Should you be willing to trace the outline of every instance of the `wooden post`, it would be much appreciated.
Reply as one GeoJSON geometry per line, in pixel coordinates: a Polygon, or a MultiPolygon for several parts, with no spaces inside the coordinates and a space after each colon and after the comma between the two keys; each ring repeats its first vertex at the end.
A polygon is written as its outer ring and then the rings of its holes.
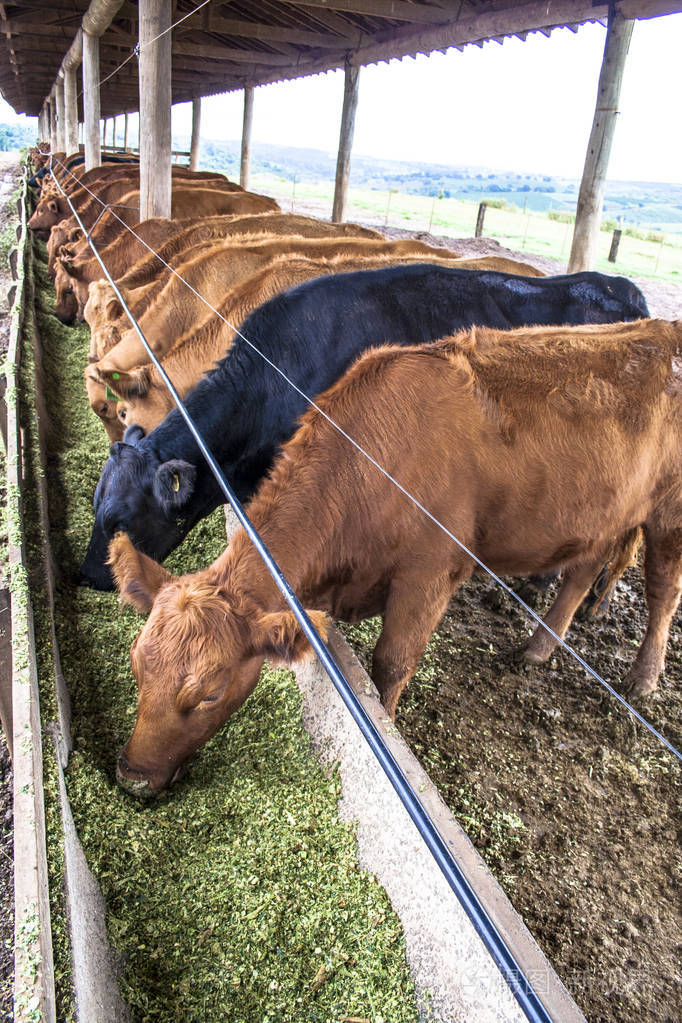
{"type": "Polygon", "coordinates": [[[65,109],[64,82],[63,78],[58,77],[55,86],[56,110],[56,116],[57,150],[64,152],[66,147],[65,138],[65,109]]]}
{"type": "Polygon", "coordinates": [[[127,112],[124,116],[124,124],[123,147],[124,151],[127,151],[128,145],[128,116],[127,112]]]}
{"type": "Polygon", "coordinates": [[[190,154],[189,169],[197,172],[199,165],[200,139],[201,123],[201,97],[194,97],[192,101],[192,124],[190,154]]]}
{"type": "Polygon", "coordinates": [[[487,203],[481,201],[478,211],[475,232],[475,236],[477,238],[482,236],[485,213],[487,208],[487,203]]]}
{"type": "Polygon", "coordinates": [[[65,150],[68,155],[78,151],[78,114],[77,91],[77,76],[76,67],[65,69],[64,78],[65,120],[65,150]]]}
{"type": "Polygon", "coordinates": [[[50,114],[50,141],[52,154],[58,152],[58,145],[56,119],[56,103],[54,95],[53,93],[50,98],[49,106],[50,114]]]}
{"type": "Polygon", "coordinates": [[[139,0],[139,36],[140,48],[139,71],[140,123],[140,220],[171,216],[171,32],[165,30],[171,26],[172,0],[139,0]]]}
{"type": "Polygon", "coordinates": [[[243,188],[248,190],[249,185],[250,169],[251,136],[252,128],[254,91],[253,87],[245,87],[244,94],[243,124],[241,150],[240,179],[240,184],[243,188]]]}
{"type": "Polygon", "coordinates": [[[608,257],[608,261],[615,264],[616,263],[618,250],[622,234],[622,229],[615,229],[613,233],[611,245],[608,257]]]}
{"type": "Polygon", "coordinates": [[[598,87],[596,107],[577,204],[576,218],[568,269],[569,273],[594,269],[603,203],[604,186],[616,123],[620,93],[625,64],[635,21],[626,19],[610,6],[604,53],[598,87]]]}
{"type": "Polygon", "coordinates": [[[345,81],[338,156],[337,160],[336,177],[332,216],[332,222],[341,222],[344,218],[349,177],[355,115],[357,107],[359,90],[359,67],[353,66],[347,57],[345,68],[345,81]]]}
{"type": "Polygon", "coordinates": [[[101,150],[99,129],[100,115],[99,66],[99,37],[90,35],[83,31],[83,61],[82,66],[83,88],[85,161],[85,169],[89,170],[101,164],[101,150]]]}

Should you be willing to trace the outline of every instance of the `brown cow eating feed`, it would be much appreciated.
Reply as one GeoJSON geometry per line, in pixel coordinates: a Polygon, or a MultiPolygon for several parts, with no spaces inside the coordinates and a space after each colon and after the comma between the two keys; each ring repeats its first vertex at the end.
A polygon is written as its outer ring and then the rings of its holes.
{"type": "MultiPolygon", "coordinates": [[[[434,344],[404,348],[382,347],[366,354],[317,401],[325,413],[360,444],[474,554],[497,573],[518,576],[563,569],[564,584],[545,621],[562,637],[597,572],[626,533],[641,525],[645,534],[648,629],[625,682],[633,694],[652,692],[662,669],[669,630],[682,590],[682,322],[643,320],[628,324],[507,330],[474,329],[434,344]]],[[[475,572],[475,562],[316,411],[308,412],[249,506],[249,515],[306,608],[352,621],[380,613],[384,625],[374,653],[372,675],[388,713],[394,716],[398,700],[453,592],[475,572]]],[[[111,544],[110,561],[122,599],[151,614],[130,652],[139,691],[137,723],[117,765],[120,784],[139,795],[151,795],[171,782],[189,756],[214,733],[255,687],[264,657],[292,662],[307,648],[302,633],[244,532],[238,531],[227,550],[209,569],[177,579],[118,534],[111,544]]],[[[526,658],[536,664],[548,659],[556,643],[540,625],[525,647],[526,658]]],[[[155,487],[174,489],[174,465],[169,461],[158,472],[155,487]]]]}

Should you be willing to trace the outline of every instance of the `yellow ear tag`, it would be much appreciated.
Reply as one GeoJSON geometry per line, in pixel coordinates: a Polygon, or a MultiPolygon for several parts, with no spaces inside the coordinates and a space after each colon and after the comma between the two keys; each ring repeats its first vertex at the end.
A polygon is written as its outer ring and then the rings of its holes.
{"type": "Polygon", "coordinates": [[[180,488],[180,482],[178,474],[174,474],[173,477],[173,491],[178,492],[180,488]]]}

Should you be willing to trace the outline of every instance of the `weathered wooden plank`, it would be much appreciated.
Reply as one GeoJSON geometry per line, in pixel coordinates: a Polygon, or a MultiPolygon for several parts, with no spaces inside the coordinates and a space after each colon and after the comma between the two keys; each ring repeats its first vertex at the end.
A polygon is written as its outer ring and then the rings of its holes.
{"type": "Polygon", "coordinates": [[[634,25],[634,21],[624,18],[619,11],[615,11],[609,20],[598,87],[596,106],[577,203],[576,218],[568,267],[568,273],[594,269],[603,205],[604,189],[610,153],[616,126],[620,93],[627,55],[634,25]]]}
{"type": "Polygon", "coordinates": [[[100,114],[99,57],[99,38],[83,32],[83,60],[82,67],[83,89],[85,161],[86,170],[90,170],[101,163],[101,147],[99,130],[100,114]]]}
{"type": "Polygon", "coordinates": [[[172,0],[140,0],[139,9],[140,48],[139,69],[140,149],[140,219],[171,216],[171,31],[166,31],[172,23],[172,0]]]}
{"type": "Polygon", "coordinates": [[[189,168],[194,171],[198,170],[199,163],[201,120],[201,97],[195,97],[192,102],[192,124],[189,168]]]}
{"type": "Polygon", "coordinates": [[[244,189],[248,189],[250,172],[251,133],[252,129],[254,90],[248,86],[244,91],[243,127],[242,134],[241,152],[240,175],[240,183],[244,189]]]}
{"type": "Polygon", "coordinates": [[[359,67],[352,65],[347,59],[345,67],[345,75],[344,96],[341,123],[339,147],[337,162],[335,188],[331,221],[341,222],[344,218],[349,177],[355,115],[357,107],[359,91],[359,67]]]}

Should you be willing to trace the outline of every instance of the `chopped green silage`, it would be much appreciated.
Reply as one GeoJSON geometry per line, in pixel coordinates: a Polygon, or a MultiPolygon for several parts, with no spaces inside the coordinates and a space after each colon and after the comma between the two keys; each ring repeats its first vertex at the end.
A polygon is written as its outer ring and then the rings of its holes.
{"type": "MultiPolygon", "coordinates": [[[[358,866],[353,829],[338,821],[339,780],[318,766],[301,723],[299,691],[290,671],[268,670],[249,701],[197,755],[186,778],[153,802],[138,803],[114,784],[115,756],[132,731],[136,712],[136,690],[129,664],[129,646],[142,625],[139,616],[118,604],[116,596],[75,587],[70,581],[85,552],[92,524],[92,495],[109,445],[87,404],[82,377],[88,345],[87,327],[66,328],[51,315],[53,293],[45,278],[44,248],[36,245],[36,318],[44,349],[45,390],[50,418],[48,463],[51,539],[61,577],[55,613],[63,670],[71,692],[75,746],[67,773],[68,791],[81,842],[107,902],[109,938],[122,963],[121,991],[137,1021],[229,1021],[233,1023],[336,1023],[354,1017],[381,1023],[410,1023],[418,1018],[401,928],[382,889],[358,866]]],[[[219,510],[197,527],[166,565],[177,573],[208,564],[225,546],[223,513],[219,510]]],[[[41,683],[53,685],[47,667],[41,683]]]]}

